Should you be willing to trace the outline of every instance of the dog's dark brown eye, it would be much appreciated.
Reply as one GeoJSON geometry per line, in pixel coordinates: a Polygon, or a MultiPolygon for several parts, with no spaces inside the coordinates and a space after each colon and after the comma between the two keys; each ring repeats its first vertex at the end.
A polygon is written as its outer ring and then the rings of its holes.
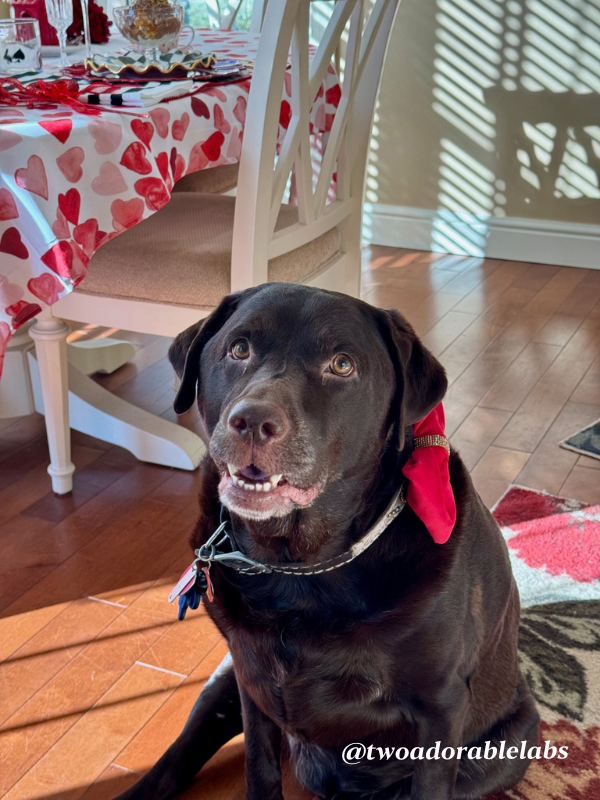
{"type": "Polygon", "coordinates": [[[354,364],[351,358],[344,354],[338,354],[333,359],[331,363],[331,369],[336,375],[343,376],[349,376],[354,370],[354,364]]]}
{"type": "Polygon", "coordinates": [[[230,352],[233,358],[240,360],[247,359],[250,355],[250,347],[248,341],[244,339],[237,340],[231,345],[230,352]]]}

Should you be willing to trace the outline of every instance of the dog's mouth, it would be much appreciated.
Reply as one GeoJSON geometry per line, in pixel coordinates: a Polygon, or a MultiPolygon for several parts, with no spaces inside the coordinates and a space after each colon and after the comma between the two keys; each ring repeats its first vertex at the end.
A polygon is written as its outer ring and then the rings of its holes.
{"type": "Polygon", "coordinates": [[[228,463],[226,469],[222,471],[219,486],[219,494],[223,504],[239,515],[254,519],[285,516],[298,506],[305,507],[311,504],[318,495],[322,485],[318,483],[305,488],[293,485],[283,474],[268,474],[254,464],[241,467],[228,463]]]}
{"type": "Polygon", "coordinates": [[[269,492],[288,483],[282,474],[269,475],[261,470],[256,465],[252,464],[242,468],[237,468],[231,464],[227,464],[227,471],[234,485],[246,491],[269,492]]]}

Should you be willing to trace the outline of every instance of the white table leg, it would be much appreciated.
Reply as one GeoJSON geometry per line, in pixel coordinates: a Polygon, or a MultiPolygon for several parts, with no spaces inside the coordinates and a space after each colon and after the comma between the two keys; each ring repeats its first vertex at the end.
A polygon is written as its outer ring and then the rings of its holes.
{"type": "Polygon", "coordinates": [[[61,319],[52,317],[36,319],[35,324],[30,328],[29,333],[35,343],[43,403],[46,411],[46,426],[50,456],[50,463],[48,470],[52,480],[52,488],[55,493],[60,495],[69,493],[72,489],[74,468],[71,457],[67,376],[67,362],[66,339],[70,329],[61,319]]]}
{"type": "MultiPolygon", "coordinates": [[[[197,467],[206,450],[203,440],[194,433],[135,406],[106,390],[85,375],[70,362],[68,366],[69,410],[71,428],[122,447],[133,453],[140,460],[181,469],[192,470],[197,467]]],[[[43,380],[40,367],[33,353],[29,353],[29,365],[36,410],[44,415],[46,396],[41,387],[43,380]]]]}
{"type": "Polygon", "coordinates": [[[67,343],[67,354],[69,362],[86,375],[92,374],[96,372],[104,372],[110,374],[133,358],[136,352],[131,342],[109,338],[90,339],[67,343]]]}

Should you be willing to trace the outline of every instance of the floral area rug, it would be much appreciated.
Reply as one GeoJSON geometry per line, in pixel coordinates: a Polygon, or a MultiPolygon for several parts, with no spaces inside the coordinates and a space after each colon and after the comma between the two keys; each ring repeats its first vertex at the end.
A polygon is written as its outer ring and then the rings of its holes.
{"type": "Polygon", "coordinates": [[[584,455],[595,458],[600,459],[600,420],[597,421],[565,439],[559,444],[563,447],[584,455]]]}
{"type": "Polygon", "coordinates": [[[513,570],[520,591],[522,611],[519,647],[523,672],[534,694],[542,719],[540,739],[556,747],[568,746],[568,758],[533,760],[521,784],[507,792],[494,795],[492,800],[600,800],[600,506],[584,506],[578,502],[519,487],[511,487],[493,510],[507,543],[513,570]]]}

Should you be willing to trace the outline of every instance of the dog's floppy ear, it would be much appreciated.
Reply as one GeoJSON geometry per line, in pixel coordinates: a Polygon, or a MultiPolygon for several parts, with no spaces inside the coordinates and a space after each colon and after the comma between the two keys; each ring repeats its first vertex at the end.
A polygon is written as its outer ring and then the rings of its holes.
{"type": "Polygon", "coordinates": [[[192,406],[196,397],[201,353],[205,345],[218,331],[235,311],[244,292],[236,292],[225,297],[213,312],[206,318],[186,329],[175,338],[168,351],[168,357],[177,374],[181,379],[181,384],[174,402],[174,409],[177,414],[182,414],[192,406]]]}
{"type": "Polygon", "coordinates": [[[394,415],[398,425],[397,434],[397,443],[400,450],[404,446],[404,428],[422,419],[442,400],[447,388],[447,378],[444,368],[426,347],[421,343],[410,324],[396,310],[380,311],[382,325],[381,329],[396,373],[396,395],[393,403],[394,415]]]}

